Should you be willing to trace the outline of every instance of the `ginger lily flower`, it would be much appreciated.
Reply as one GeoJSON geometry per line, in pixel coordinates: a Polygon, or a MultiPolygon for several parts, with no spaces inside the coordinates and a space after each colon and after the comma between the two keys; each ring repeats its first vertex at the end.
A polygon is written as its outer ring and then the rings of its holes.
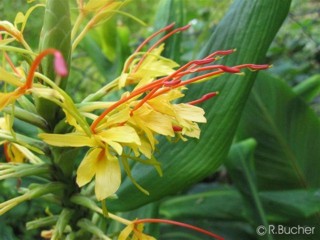
{"type": "Polygon", "coordinates": [[[121,181],[121,173],[119,163],[116,155],[121,155],[123,151],[123,144],[129,144],[140,145],[141,143],[139,137],[134,129],[128,126],[117,126],[104,130],[100,131],[90,136],[88,136],[83,132],[78,131],[66,134],[47,134],[43,133],[39,135],[45,142],[53,146],[64,147],[82,147],[86,146],[91,147],[82,161],[77,171],[77,184],[81,187],[91,181],[95,175],[95,193],[98,200],[102,200],[110,196],[116,192],[120,185],[121,181]]]}
{"type": "Polygon", "coordinates": [[[200,132],[198,123],[205,123],[204,110],[195,105],[216,96],[218,92],[211,92],[193,101],[186,103],[177,103],[184,95],[183,91],[187,90],[187,85],[206,80],[228,73],[234,74],[240,73],[242,68],[248,68],[252,70],[267,69],[268,65],[245,64],[231,67],[211,64],[220,56],[231,54],[235,50],[217,51],[202,59],[189,62],[175,70],[178,65],[171,60],[160,56],[163,49],[162,41],[177,32],[185,30],[188,26],[173,30],[158,41],[145,52],[139,52],[146,43],[161,32],[171,29],[174,25],[170,25],[154,34],[143,43],[127,61],[120,77],[113,82],[121,88],[130,84],[136,84],[132,91],[124,93],[120,100],[112,103],[98,116],[86,113],[86,117],[94,119],[91,125],[87,130],[87,122],[82,116],[77,119],[73,116],[80,115],[79,110],[67,104],[66,98],[60,96],[61,107],[66,114],[66,121],[76,129],[73,133],[61,134],[38,134],[49,145],[60,147],[82,147],[86,146],[90,148],[82,161],[77,171],[77,182],[80,187],[85,185],[95,177],[95,193],[98,200],[103,200],[116,192],[120,185],[121,177],[118,157],[122,157],[127,175],[132,178],[129,167],[126,159],[138,159],[141,153],[150,161],[157,142],[156,135],[171,137],[179,136],[182,140],[186,140],[185,136],[199,138],[200,132]],[[199,75],[185,79],[193,73],[199,73],[199,75]],[[128,154],[123,151],[124,147],[132,151],[128,154]],[[131,156],[132,152],[136,157],[131,156]]]}

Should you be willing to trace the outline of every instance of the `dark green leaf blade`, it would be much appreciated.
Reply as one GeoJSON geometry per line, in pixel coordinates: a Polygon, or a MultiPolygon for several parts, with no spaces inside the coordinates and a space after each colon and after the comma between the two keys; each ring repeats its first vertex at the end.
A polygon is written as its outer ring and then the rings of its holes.
{"type": "Polygon", "coordinates": [[[283,81],[265,73],[259,73],[259,75],[245,110],[243,116],[239,129],[239,138],[242,139],[252,137],[256,139],[258,143],[257,149],[255,155],[258,185],[261,190],[277,190],[292,189],[312,187],[319,187],[320,181],[320,176],[318,172],[320,168],[320,150],[319,146],[320,132],[320,125],[319,120],[316,115],[307,105],[302,99],[293,93],[289,86],[283,81]]]}

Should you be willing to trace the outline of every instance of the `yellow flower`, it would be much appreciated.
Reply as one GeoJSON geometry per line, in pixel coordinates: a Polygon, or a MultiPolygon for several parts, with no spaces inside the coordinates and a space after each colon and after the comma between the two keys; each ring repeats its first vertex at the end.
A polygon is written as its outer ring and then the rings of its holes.
{"type": "Polygon", "coordinates": [[[135,240],[156,240],[155,238],[145,234],[142,232],[144,227],[144,225],[142,224],[138,224],[132,223],[128,225],[123,229],[118,237],[118,240],[130,240],[128,239],[135,240]],[[130,239],[130,237],[131,233],[132,235],[130,239]]]}
{"type": "Polygon", "coordinates": [[[121,181],[121,173],[119,163],[116,156],[122,154],[124,145],[129,144],[140,145],[141,143],[139,137],[134,129],[129,126],[116,126],[103,130],[102,130],[89,136],[82,132],[78,131],[66,134],[47,134],[43,133],[39,135],[45,142],[53,146],[64,147],[81,147],[86,146],[91,147],[82,161],[77,171],[77,183],[80,187],[91,181],[95,175],[95,193],[98,200],[102,200],[110,196],[116,192],[120,185],[121,181]]]}
{"type": "MultiPolygon", "coordinates": [[[[5,141],[0,142],[0,146],[2,143],[4,146],[4,151],[7,162],[22,163],[27,159],[33,163],[42,163],[42,160],[34,154],[26,147],[18,143],[14,142],[10,142],[5,140],[5,141]]],[[[9,115],[4,116],[6,117],[0,118],[0,129],[4,130],[11,133],[11,131],[12,131],[10,122],[9,115]]],[[[43,154],[42,152],[38,150],[38,153],[43,154]]],[[[36,150],[35,147],[34,150],[36,150]]]]}
{"type": "Polygon", "coordinates": [[[128,64],[129,72],[127,73],[125,68],[119,79],[119,89],[129,84],[137,84],[135,88],[138,88],[151,82],[158,77],[167,76],[175,72],[174,68],[180,65],[170,59],[161,56],[161,54],[164,49],[164,44],[161,44],[160,46],[154,49],[149,53],[147,53],[140,58],[133,61],[131,59],[135,57],[135,53],[130,57],[127,63],[128,64]],[[139,60],[143,59],[141,60],[141,65],[139,60]]]}

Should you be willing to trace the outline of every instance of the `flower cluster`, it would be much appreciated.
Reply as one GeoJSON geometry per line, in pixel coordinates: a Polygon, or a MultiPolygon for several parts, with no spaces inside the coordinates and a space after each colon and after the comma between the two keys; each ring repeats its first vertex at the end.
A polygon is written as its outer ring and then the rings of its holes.
{"type": "MultiPolygon", "coordinates": [[[[10,70],[5,67],[0,67],[0,82],[4,82],[0,96],[0,144],[4,146],[5,159],[12,164],[0,164],[1,179],[43,174],[50,183],[31,188],[23,195],[0,204],[0,215],[21,202],[66,188],[64,181],[52,177],[51,164],[58,166],[57,161],[48,159],[62,148],[82,148],[86,151],[76,171],[76,183],[80,188],[94,180],[96,200],[101,201],[115,194],[121,185],[121,166],[135,185],[146,194],[149,192],[139,185],[132,176],[129,161],[133,161],[154,166],[157,171],[162,174],[160,166],[154,156],[159,136],[177,140],[187,141],[188,138],[200,138],[200,123],[206,123],[205,111],[197,105],[216,96],[219,92],[213,91],[191,101],[185,102],[184,97],[188,89],[188,85],[212,79],[223,74],[240,74],[242,69],[246,68],[254,71],[268,68],[268,65],[243,64],[232,67],[214,63],[220,58],[233,53],[235,49],[216,51],[201,59],[191,61],[181,66],[174,61],[161,55],[165,47],[164,41],[172,35],[188,29],[189,25],[174,29],[173,23],[154,33],[141,44],[126,61],[120,76],[87,97],[81,102],[75,103],[72,98],[59,84],[59,78],[68,76],[68,68],[62,53],[55,48],[48,48],[38,53],[33,52],[23,37],[23,30],[30,12],[25,15],[19,15],[17,22],[22,23],[21,29],[6,21],[0,21],[0,46],[10,70]],[[48,127],[49,123],[41,115],[36,106],[39,99],[47,101],[58,107],[63,119],[52,128],[48,127]],[[39,128],[39,133],[31,137],[27,137],[14,131],[13,123],[15,116],[39,128]],[[41,71],[41,61],[49,55],[53,55],[53,65],[57,79],[51,79],[41,71]],[[27,55],[30,63],[28,67],[16,67],[7,53],[11,51],[27,55]],[[101,100],[113,91],[121,91],[121,97],[111,102],[101,100]],[[18,42],[23,48],[8,46],[13,41],[18,42]],[[147,47],[156,38],[160,38],[152,45],[147,47]],[[17,162],[22,167],[15,167],[17,162]]],[[[71,32],[72,52],[87,32],[98,24],[110,18],[127,1],[103,0],[89,0],[86,4],[83,0],[78,0],[79,15],[71,32]],[[87,16],[92,17],[80,32],[81,25],[87,16]]],[[[142,233],[144,221],[123,222],[128,225],[118,239],[126,239],[132,234],[139,239],[154,239],[142,233]]],[[[87,207],[88,201],[72,196],[74,203],[87,207]]]]}
{"type": "MultiPolygon", "coordinates": [[[[68,114],[66,121],[76,129],[72,133],[62,134],[52,134],[42,133],[38,136],[51,146],[66,147],[90,147],[77,171],[77,182],[80,187],[86,184],[95,176],[95,192],[98,200],[102,200],[114,194],[120,186],[121,180],[119,158],[130,159],[151,159],[157,143],[156,134],[172,138],[177,136],[184,140],[188,137],[199,138],[200,132],[198,123],[205,123],[204,110],[194,105],[217,95],[216,92],[209,93],[199,99],[185,103],[178,103],[187,89],[186,85],[205,80],[224,73],[239,73],[242,68],[249,68],[253,70],[266,69],[268,65],[258,65],[248,64],[231,67],[210,64],[219,56],[230,54],[235,50],[219,51],[211,54],[203,59],[192,61],[180,67],[177,63],[160,55],[164,47],[163,40],[176,32],[184,30],[189,26],[176,29],[166,35],[145,52],[140,52],[141,48],[155,36],[161,32],[171,29],[174,25],[169,25],[145,41],[128,60],[120,77],[114,81],[119,89],[129,85],[134,85],[133,90],[124,92],[120,100],[110,103],[109,107],[98,116],[87,112],[82,112],[80,115],[91,119],[90,131],[80,125],[75,118],[68,114]],[[183,81],[184,76],[195,73],[201,73],[197,76],[183,81]]],[[[61,95],[58,100],[65,102],[61,95]]],[[[63,110],[68,113],[68,108],[63,110]]],[[[91,107],[95,107],[93,102],[91,107]]]]}
{"type": "MultiPolygon", "coordinates": [[[[167,58],[161,56],[164,46],[163,41],[176,32],[186,30],[189,26],[172,30],[153,45],[145,52],[140,51],[153,38],[161,33],[173,29],[173,23],[157,32],[141,44],[138,48],[128,59],[121,74],[111,85],[121,89],[133,84],[133,90],[124,92],[119,100],[110,103],[106,109],[98,115],[93,112],[88,112],[81,108],[77,108],[70,97],[57,86],[51,88],[40,86],[32,88],[32,83],[35,71],[42,58],[49,54],[54,54],[56,72],[61,76],[66,76],[66,68],[61,54],[53,49],[48,49],[38,55],[30,69],[26,82],[11,93],[1,93],[1,109],[12,103],[21,96],[29,92],[58,104],[66,114],[66,122],[75,128],[71,133],[56,134],[48,133],[40,133],[39,137],[49,145],[59,147],[90,147],[77,170],[77,183],[80,187],[90,182],[95,175],[95,192],[98,200],[103,200],[116,192],[121,182],[121,174],[119,158],[146,161],[151,160],[157,141],[156,134],[171,138],[178,137],[185,141],[187,137],[200,138],[200,129],[197,123],[205,123],[204,110],[195,105],[216,95],[218,92],[211,92],[200,98],[184,104],[181,100],[184,96],[188,84],[206,80],[225,73],[240,73],[242,68],[248,68],[252,70],[267,69],[268,65],[245,64],[231,67],[211,64],[221,56],[233,53],[234,50],[217,51],[202,59],[192,61],[182,66],[167,58]],[[195,73],[199,74],[184,81],[187,76],[195,73]]],[[[99,103],[91,103],[91,110],[100,107],[99,103]]],[[[158,166],[154,160],[153,165],[158,166]]]]}

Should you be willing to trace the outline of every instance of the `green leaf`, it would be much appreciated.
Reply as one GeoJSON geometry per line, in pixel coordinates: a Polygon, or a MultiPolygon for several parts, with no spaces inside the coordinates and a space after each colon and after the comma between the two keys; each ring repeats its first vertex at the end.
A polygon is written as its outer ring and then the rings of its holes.
{"type": "Polygon", "coordinates": [[[308,102],[311,102],[315,97],[319,96],[320,92],[320,74],[317,74],[305,80],[293,88],[293,90],[296,94],[301,96],[303,98],[308,102]]]}
{"type": "Polygon", "coordinates": [[[248,215],[245,208],[239,208],[239,206],[243,206],[244,202],[242,197],[240,193],[235,189],[230,187],[219,187],[221,188],[212,189],[209,191],[193,194],[182,196],[174,197],[164,201],[161,205],[160,210],[160,214],[167,218],[172,219],[183,218],[204,219],[232,221],[246,221],[248,215]]]}
{"type": "MultiPolygon", "coordinates": [[[[248,72],[246,77],[228,75],[208,82],[204,84],[197,84],[190,87],[186,101],[198,98],[209,91],[219,90],[221,94],[217,98],[203,105],[209,123],[202,127],[202,133],[201,140],[190,140],[186,143],[170,144],[166,142],[161,144],[158,159],[160,160],[164,175],[162,179],[158,177],[156,171],[137,163],[132,170],[133,175],[139,184],[150,192],[150,196],[145,196],[134,187],[129,179],[125,179],[118,193],[119,199],[109,202],[110,210],[128,210],[177,192],[213,173],[226,157],[234,135],[245,103],[254,81],[255,73],[248,72]]],[[[271,42],[286,16],[290,5],[290,0],[273,0],[249,1],[236,0],[224,18],[217,27],[201,53],[200,58],[217,50],[235,48],[239,50],[232,56],[227,57],[221,62],[227,65],[246,63],[261,63],[271,42]]]]}
{"type": "MultiPolygon", "coordinates": [[[[237,187],[244,197],[247,208],[250,213],[251,217],[251,224],[255,227],[261,225],[268,226],[266,215],[259,196],[256,184],[255,172],[253,164],[254,163],[253,158],[254,151],[256,146],[256,142],[252,139],[248,139],[236,144],[232,146],[229,154],[228,159],[225,163],[229,174],[230,174],[235,186],[237,187]]],[[[258,238],[260,239],[273,239],[271,235],[267,234],[258,238]]]]}
{"type": "Polygon", "coordinates": [[[255,154],[255,164],[257,172],[257,177],[258,185],[261,190],[278,190],[302,188],[315,187],[319,187],[320,181],[320,176],[318,172],[320,165],[319,159],[320,153],[319,143],[320,135],[320,125],[319,120],[316,115],[307,105],[302,99],[295,95],[289,86],[285,82],[266,73],[260,72],[244,112],[239,128],[238,139],[245,139],[249,137],[255,138],[258,144],[255,154]]]}
{"type": "Polygon", "coordinates": [[[268,191],[260,192],[259,195],[263,201],[263,205],[268,216],[268,220],[273,223],[276,222],[281,223],[291,221],[295,219],[306,219],[314,216],[320,212],[320,189],[314,190],[298,190],[276,191],[268,191]]]}

